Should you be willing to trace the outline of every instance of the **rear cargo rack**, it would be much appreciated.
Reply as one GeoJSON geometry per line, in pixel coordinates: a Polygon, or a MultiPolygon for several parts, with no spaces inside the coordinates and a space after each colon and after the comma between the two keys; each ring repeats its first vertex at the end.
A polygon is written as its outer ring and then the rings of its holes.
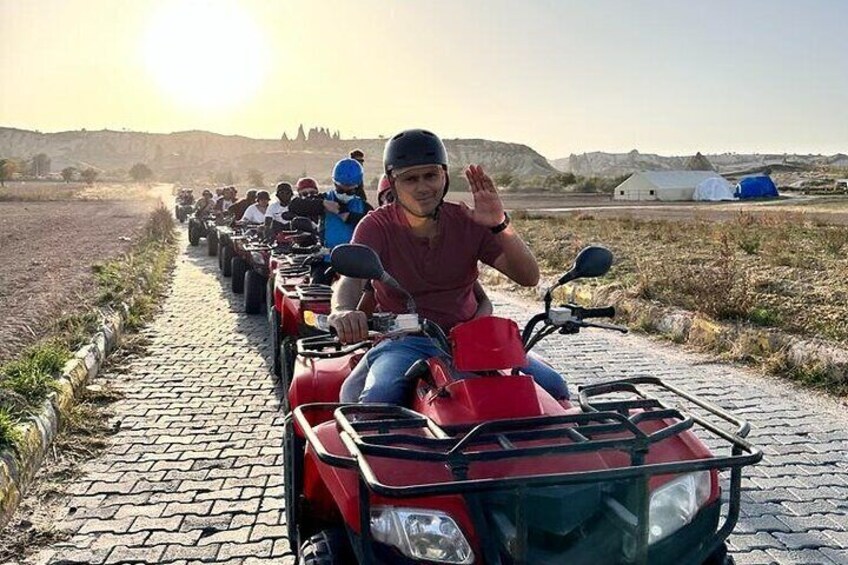
{"type": "MultiPolygon", "coordinates": [[[[361,539],[356,548],[363,562],[374,562],[370,540],[370,498],[373,494],[393,498],[445,495],[463,495],[476,528],[487,528],[479,496],[483,492],[507,490],[522,492],[529,488],[606,482],[633,481],[634,502],[629,508],[619,505],[615,512],[627,514],[621,525],[636,542],[632,563],[648,563],[649,479],[655,476],[730,469],[729,507],[724,523],[712,538],[692,549],[690,556],[699,563],[713,552],[733,530],[739,514],[742,468],[760,461],[762,453],[745,439],[750,426],[723,410],[652,377],[637,377],[582,388],[578,397],[582,413],[485,422],[471,427],[444,429],[426,417],[405,407],[376,404],[315,403],[296,407],[287,426],[301,430],[318,459],[327,464],[357,471],[359,481],[361,539]],[[602,452],[616,451],[627,456],[628,464],[613,468],[503,477],[469,473],[476,463],[602,452]],[[647,463],[645,459],[652,445],[696,428],[724,441],[731,453],[693,460],[647,463]],[[406,484],[391,484],[375,471],[372,458],[442,463],[450,472],[449,480],[406,484]],[[643,394],[638,385],[652,385],[693,404],[736,428],[733,432],[643,394]],[[329,451],[316,433],[309,415],[331,414],[348,454],[329,451]],[[634,399],[620,400],[599,398],[608,394],[633,393],[634,399]],[[650,421],[651,433],[639,428],[650,421]],[[540,446],[537,440],[551,440],[540,446]]],[[[498,546],[481,536],[484,561],[500,563],[498,546]]]]}
{"type": "Polygon", "coordinates": [[[310,269],[304,266],[300,266],[284,265],[278,262],[277,272],[283,276],[288,277],[299,277],[307,275],[310,273],[310,269]]]}
{"type": "Polygon", "coordinates": [[[302,285],[297,285],[295,288],[299,299],[304,301],[311,300],[324,300],[329,301],[332,296],[332,289],[330,286],[321,284],[306,284],[302,285]]]}

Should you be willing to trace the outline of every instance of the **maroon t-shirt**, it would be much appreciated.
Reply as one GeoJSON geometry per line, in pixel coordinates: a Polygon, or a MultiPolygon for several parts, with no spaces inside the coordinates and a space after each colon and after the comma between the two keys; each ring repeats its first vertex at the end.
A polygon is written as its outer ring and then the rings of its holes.
{"type": "MultiPolygon", "coordinates": [[[[437,236],[432,240],[414,235],[401,207],[396,204],[385,205],[367,214],[356,227],[351,242],[369,246],[378,254],[386,270],[414,297],[418,314],[437,323],[447,331],[458,323],[472,319],[478,304],[472,288],[478,276],[478,260],[490,265],[503,253],[503,248],[488,228],[475,224],[457,204],[444,202],[438,217],[439,228],[437,236]]],[[[378,281],[373,281],[375,296],[379,312],[406,313],[406,299],[402,294],[378,281]]]]}

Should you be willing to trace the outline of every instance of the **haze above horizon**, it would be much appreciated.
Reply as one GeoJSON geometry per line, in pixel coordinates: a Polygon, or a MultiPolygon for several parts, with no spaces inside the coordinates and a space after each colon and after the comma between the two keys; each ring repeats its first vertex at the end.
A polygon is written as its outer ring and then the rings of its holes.
{"type": "Polygon", "coordinates": [[[270,2],[266,0],[143,0],[119,3],[109,0],[0,0],[0,125],[45,131],[104,129],[162,132],[201,130],[271,139],[294,135],[299,124],[339,129],[344,137],[376,138],[409,127],[427,127],[447,138],[470,137],[525,143],[551,159],[591,151],[691,154],[697,152],[848,153],[848,60],[845,56],[848,3],[837,0],[690,3],[652,0],[637,3],[619,0],[573,2],[496,0],[393,2],[389,0],[270,2]]]}

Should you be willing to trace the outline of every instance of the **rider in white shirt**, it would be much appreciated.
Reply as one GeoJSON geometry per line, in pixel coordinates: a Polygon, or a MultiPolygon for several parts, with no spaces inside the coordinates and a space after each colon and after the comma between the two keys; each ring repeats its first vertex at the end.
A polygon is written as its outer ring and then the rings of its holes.
{"type": "Polygon", "coordinates": [[[286,182],[281,182],[277,185],[276,192],[276,196],[277,200],[269,204],[265,214],[266,219],[269,218],[274,221],[282,223],[289,220],[288,213],[288,207],[293,195],[293,189],[290,183],[286,182]]]}
{"type": "Polygon", "coordinates": [[[256,202],[247,208],[241,218],[241,222],[252,224],[264,224],[267,210],[268,210],[270,199],[269,191],[258,191],[256,195],[256,202]]]}

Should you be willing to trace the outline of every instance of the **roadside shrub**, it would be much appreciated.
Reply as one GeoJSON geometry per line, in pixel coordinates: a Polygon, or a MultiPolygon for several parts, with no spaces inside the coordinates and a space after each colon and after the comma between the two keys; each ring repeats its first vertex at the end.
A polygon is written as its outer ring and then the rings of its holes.
{"type": "Polygon", "coordinates": [[[781,323],[782,319],[778,312],[775,311],[766,307],[754,307],[749,313],[747,318],[751,322],[757,325],[765,327],[772,327],[777,326],[781,323]]]}
{"type": "Polygon", "coordinates": [[[17,427],[20,422],[19,417],[14,414],[4,406],[0,406],[0,451],[9,447],[13,447],[22,440],[22,436],[21,430],[17,427]]]}
{"type": "Polygon", "coordinates": [[[64,345],[57,342],[48,342],[35,346],[27,351],[21,358],[6,365],[0,371],[0,386],[19,395],[31,405],[36,405],[45,399],[49,393],[55,390],[55,375],[59,373],[65,363],[70,357],[70,352],[64,345]]]}

